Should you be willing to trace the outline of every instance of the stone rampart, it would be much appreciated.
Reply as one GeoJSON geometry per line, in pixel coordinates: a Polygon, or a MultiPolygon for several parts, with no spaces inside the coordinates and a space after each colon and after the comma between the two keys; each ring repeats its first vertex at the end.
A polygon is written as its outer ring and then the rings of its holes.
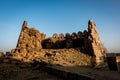
{"type": "Polygon", "coordinates": [[[58,35],[57,33],[53,34],[53,36],[49,38],[46,38],[46,34],[42,33],[41,33],[37,30],[33,28],[28,28],[27,23],[28,22],[24,21],[20,35],[18,41],[16,48],[17,49],[12,50],[12,53],[24,53],[26,55],[28,53],[30,53],[36,51],[40,51],[42,49],[54,49],[71,48],[78,48],[79,46],[80,51],[85,54],[87,54],[91,56],[95,57],[96,61],[96,65],[99,65],[104,64],[105,59],[106,55],[105,49],[102,44],[100,40],[100,39],[97,29],[96,24],[91,20],[89,20],[88,23],[88,29],[83,31],[84,32],[79,31],[78,33],[73,32],[72,34],[68,33],[65,34],[65,35],[61,33],[61,34],[58,35]]]}

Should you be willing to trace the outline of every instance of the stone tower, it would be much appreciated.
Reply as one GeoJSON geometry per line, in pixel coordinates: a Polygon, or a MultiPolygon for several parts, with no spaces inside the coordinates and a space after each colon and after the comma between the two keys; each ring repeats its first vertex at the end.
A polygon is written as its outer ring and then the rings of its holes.
{"type": "Polygon", "coordinates": [[[94,56],[95,54],[96,61],[96,65],[100,65],[100,64],[104,63],[104,57],[106,56],[105,49],[103,46],[103,44],[102,44],[97,30],[96,25],[92,20],[89,20],[88,23],[88,31],[89,35],[88,39],[91,43],[90,44],[92,48],[93,52],[94,56]]]}
{"type": "Polygon", "coordinates": [[[27,21],[24,21],[22,27],[19,37],[18,42],[16,48],[17,52],[20,53],[28,53],[32,51],[38,51],[42,48],[41,43],[41,41],[44,39],[41,39],[46,37],[44,36],[43,38],[43,32],[42,34],[37,30],[33,28],[28,28],[27,23],[27,21]]]}
{"type": "Polygon", "coordinates": [[[17,47],[21,46],[20,45],[20,41],[22,40],[23,33],[25,28],[27,28],[28,24],[27,26],[27,21],[24,21],[22,27],[18,40],[16,48],[17,47]]]}

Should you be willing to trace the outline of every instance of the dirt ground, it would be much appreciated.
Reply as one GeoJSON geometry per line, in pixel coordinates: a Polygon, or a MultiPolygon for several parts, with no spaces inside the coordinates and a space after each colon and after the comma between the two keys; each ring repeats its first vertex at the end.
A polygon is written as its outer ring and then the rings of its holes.
{"type": "Polygon", "coordinates": [[[70,72],[79,74],[84,76],[88,76],[96,80],[120,80],[120,72],[116,71],[104,70],[96,69],[91,67],[79,66],[63,66],[65,67],[61,66],[52,66],[52,67],[57,69],[67,71],[65,72],[70,72]]]}
{"type": "MultiPolygon", "coordinates": [[[[17,65],[11,64],[4,63],[0,64],[0,80],[64,80],[59,78],[61,77],[56,77],[55,75],[51,75],[46,72],[44,72],[40,69],[36,69],[35,67],[30,67],[17,65]]],[[[120,72],[115,71],[103,70],[99,70],[89,67],[72,66],[58,66],[54,65],[56,66],[49,66],[60,70],[63,70],[67,72],[77,73],[78,74],[91,77],[95,79],[96,80],[120,80],[120,72]]]]}
{"type": "Polygon", "coordinates": [[[52,75],[48,74],[47,73],[40,70],[35,70],[34,68],[28,67],[23,67],[25,68],[18,66],[20,65],[16,65],[3,63],[1,64],[0,65],[0,80],[63,80],[52,75]]]}

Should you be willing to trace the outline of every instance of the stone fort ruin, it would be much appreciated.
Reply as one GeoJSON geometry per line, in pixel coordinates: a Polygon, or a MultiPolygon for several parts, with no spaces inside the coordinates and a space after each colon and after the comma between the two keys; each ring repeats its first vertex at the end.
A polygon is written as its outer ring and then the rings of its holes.
{"type": "Polygon", "coordinates": [[[95,58],[95,61],[96,65],[100,65],[100,64],[104,63],[104,59],[106,55],[106,51],[101,42],[97,29],[96,24],[91,20],[89,20],[88,23],[88,29],[83,31],[82,33],[82,31],[76,32],[78,33],[74,32],[72,34],[68,33],[64,34],[60,33],[62,34],[56,34],[58,33],[53,34],[53,36],[49,38],[46,38],[46,34],[44,33],[42,33],[37,30],[33,28],[28,28],[27,21],[24,21],[22,27],[18,41],[18,42],[16,47],[17,48],[12,50],[12,53],[22,53],[26,54],[31,52],[34,51],[38,51],[38,52],[42,49],[66,49],[75,48],[79,48],[79,51],[87,55],[91,56],[95,58]]]}

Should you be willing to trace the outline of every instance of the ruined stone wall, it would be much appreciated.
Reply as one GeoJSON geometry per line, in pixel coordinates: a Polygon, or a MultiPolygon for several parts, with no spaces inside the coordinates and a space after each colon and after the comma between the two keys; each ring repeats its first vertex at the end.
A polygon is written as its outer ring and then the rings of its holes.
{"type": "Polygon", "coordinates": [[[16,48],[17,49],[12,50],[12,53],[30,53],[32,51],[39,51],[41,49],[53,49],[70,48],[78,48],[79,46],[80,52],[81,52],[85,54],[87,54],[91,56],[95,57],[96,61],[97,66],[98,65],[102,63],[104,63],[104,57],[106,56],[105,49],[102,44],[100,40],[99,34],[98,33],[97,28],[95,24],[92,20],[89,20],[88,23],[88,30],[84,30],[83,32],[79,31],[78,33],[73,32],[72,34],[68,33],[67,32],[64,36],[64,34],[60,34],[58,35],[57,33],[53,34],[54,35],[50,38],[46,38],[46,35],[33,28],[28,28],[27,23],[28,22],[24,21],[20,35],[18,41],[16,48]]]}
{"type": "Polygon", "coordinates": [[[89,43],[88,41],[89,45],[88,47],[91,47],[91,50],[94,52],[92,52],[95,56],[96,57],[96,61],[97,65],[105,64],[104,63],[105,58],[104,60],[105,56],[106,58],[106,51],[102,43],[101,42],[97,29],[96,24],[91,20],[89,20],[88,25],[88,32],[89,36],[88,34],[88,39],[89,43]]]}
{"type": "Polygon", "coordinates": [[[104,59],[106,55],[105,49],[102,44],[100,40],[100,39],[97,29],[96,24],[91,20],[89,20],[88,23],[88,30],[85,30],[82,32],[79,31],[78,33],[73,32],[72,34],[68,33],[64,34],[66,35],[62,34],[59,34],[59,35],[55,33],[51,38],[43,40],[42,43],[43,48],[52,49],[68,48],[74,48],[79,47],[81,52],[82,52],[91,56],[94,56],[96,60],[96,64],[99,65],[103,63],[104,63],[104,59]]]}
{"type": "Polygon", "coordinates": [[[67,48],[73,48],[80,47],[84,46],[84,36],[82,35],[82,31],[81,33],[81,37],[79,34],[80,32],[77,33],[73,32],[72,34],[66,33],[65,35],[63,34],[56,34],[58,33],[52,34],[54,35],[50,38],[45,39],[42,41],[42,45],[44,49],[54,49],[67,48]]]}
{"type": "Polygon", "coordinates": [[[24,21],[21,31],[18,41],[17,45],[15,50],[13,50],[13,53],[28,53],[32,51],[38,51],[42,48],[41,43],[42,40],[45,39],[46,35],[43,33],[41,33],[37,30],[33,28],[28,28],[27,23],[28,22],[24,21]]]}

